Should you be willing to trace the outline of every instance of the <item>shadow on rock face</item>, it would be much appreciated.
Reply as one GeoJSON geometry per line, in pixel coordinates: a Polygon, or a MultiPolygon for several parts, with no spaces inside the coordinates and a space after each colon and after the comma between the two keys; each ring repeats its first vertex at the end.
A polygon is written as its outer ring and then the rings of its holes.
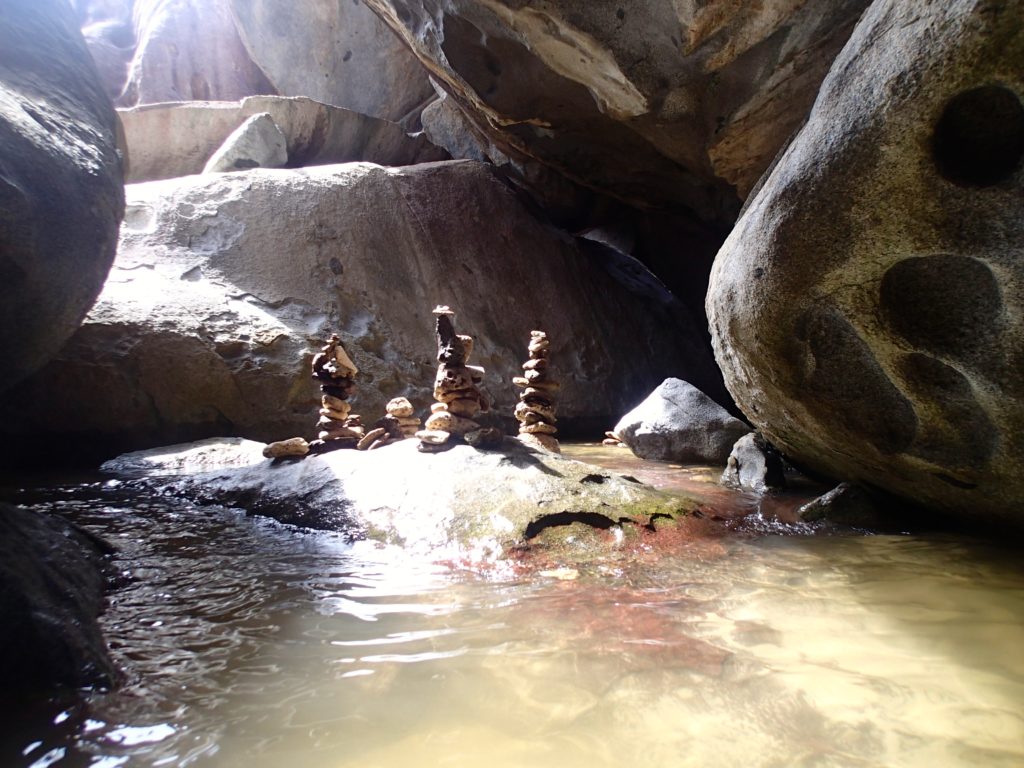
{"type": "Polygon", "coordinates": [[[56,517],[6,505],[0,505],[0,615],[4,616],[0,630],[0,683],[6,696],[23,697],[45,695],[57,688],[110,687],[119,679],[96,621],[104,606],[105,576],[104,555],[110,552],[109,546],[82,530],[56,517]]]}

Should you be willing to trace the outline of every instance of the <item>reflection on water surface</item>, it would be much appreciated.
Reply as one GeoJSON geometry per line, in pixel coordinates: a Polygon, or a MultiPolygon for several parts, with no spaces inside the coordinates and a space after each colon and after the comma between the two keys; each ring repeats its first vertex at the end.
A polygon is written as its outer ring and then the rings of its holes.
{"type": "Polygon", "coordinates": [[[389,767],[394,766],[860,766],[1018,766],[1024,762],[1024,573],[1016,553],[941,536],[751,536],[731,538],[645,564],[608,562],[536,575],[454,573],[367,545],[348,546],[336,535],[295,530],[227,509],[135,496],[96,486],[52,494],[43,507],[60,511],[117,543],[124,582],[112,595],[104,626],[127,682],[121,690],[8,720],[0,765],[389,767]]]}

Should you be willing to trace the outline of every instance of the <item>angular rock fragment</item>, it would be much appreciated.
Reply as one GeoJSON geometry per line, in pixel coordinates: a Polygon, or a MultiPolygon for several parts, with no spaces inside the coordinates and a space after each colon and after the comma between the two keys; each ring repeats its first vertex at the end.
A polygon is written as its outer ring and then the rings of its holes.
{"type": "Polygon", "coordinates": [[[727,460],[727,466],[720,479],[721,484],[731,487],[762,493],[770,489],[785,487],[785,475],[781,458],[762,436],[752,432],[740,438],[735,444],[727,460]]]}
{"type": "Polygon", "coordinates": [[[686,463],[707,463],[725,465],[731,450],[736,441],[750,430],[749,426],[734,417],[702,392],[683,380],[668,378],[641,403],[620,420],[613,431],[638,457],[646,459],[668,460],[686,463]]]}
{"type": "Polygon", "coordinates": [[[213,154],[203,169],[204,173],[237,171],[260,167],[267,168],[276,168],[283,167],[288,163],[287,141],[269,113],[260,113],[249,118],[225,140],[224,144],[213,154]]]}
{"type": "MultiPolygon", "coordinates": [[[[342,448],[368,448],[373,440],[364,443],[367,437],[359,415],[350,413],[349,408],[337,407],[340,403],[348,406],[345,402],[355,388],[355,380],[358,370],[335,333],[312,360],[312,377],[320,382],[323,394],[321,416],[317,423],[318,439],[309,445],[310,452],[319,454],[342,448]],[[326,407],[333,404],[334,408],[326,407]]],[[[374,440],[384,434],[384,429],[374,434],[374,440]]]]}

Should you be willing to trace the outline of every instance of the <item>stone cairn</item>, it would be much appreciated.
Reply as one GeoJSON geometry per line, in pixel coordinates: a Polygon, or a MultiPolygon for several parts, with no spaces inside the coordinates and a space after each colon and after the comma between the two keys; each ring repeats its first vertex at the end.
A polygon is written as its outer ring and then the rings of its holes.
{"type": "Polygon", "coordinates": [[[550,342],[545,331],[531,331],[531,338],[528,346],[529,360],[523,364],[524,376],[513,378],[513,383],[522,389],[514,414],[519,423],[519,439],[526,444],[541,447],[551,452],[560,453],[560,447],[557,438],[555,396],[561,384],[550,377],[549,366],[550,342]]]}
{"type": "Polygon", "coordinates": [[[318,439],[309,444],[310,453],[323,453],[342,448],[355,448],[366,435],[359,415],[351,414],[351,406],[347,401],[355,389],[355,380],[358,370],[345,350],[338,336],[333,336],[312,360],[312,377],[320,382],[322,397],[319,422],[317,422],[318,439]]]}
{"type": "Polygon", "coordinates": [[[378,448],[393,442],[413,437],[420,428],[420,419],[414,415],[414,407],[406,397],[399,397],[391,400],[386,406],[387,415],[375,422],[373,426],[357,444],[357,448],[361,450],[370,450],[378,448]]]}
{"type": "Polygon", "coordinates": [[[483,367],[467,365],[474,345],[472,337],[455,333],[453,321],[454,313],[448,306],[438,306],[432,311],[436,318],[437,358],[439,362],[433,393],[436,402],[431,406],[431,415],[426,419],[425,429],[415,432],[420,441],[419,450],[423,452],[435,452],[446,450],[460,441],[478,447],[499,444],[503,438],[501,431],[491,427],[483,427],[474,419],[481,412],[487,412],[489,404],[478,386],[483,378],[483,367]]]}

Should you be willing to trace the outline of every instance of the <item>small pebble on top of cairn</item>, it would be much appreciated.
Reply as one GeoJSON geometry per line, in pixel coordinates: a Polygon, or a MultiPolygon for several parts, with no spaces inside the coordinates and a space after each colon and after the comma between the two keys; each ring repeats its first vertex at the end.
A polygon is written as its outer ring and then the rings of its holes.
{"type": "Polygon", "coordinates": [[[550,342],[543,331],[531,331],[531,339],[528,347],[529,359],[523,366],[524,376],[513,378],[513,383],[523,389],[515,410],[515,417],[520,423],[518,439],[528,445],[541,447],[551,452],[560,453],[560,447],[557,438],[555,398],[560,385],[549,376],[549,362],[550,342]]]}
{"type": "Polygon", "coordinates": [[[454,313],[448,306],[438,306],[432,311],[436,317],[437,357],[439,364],[433,391],[436,402],[431,407],[431,415],[426,419],[425,429],[415,432],[420,441],[419,450],[423,452],[437,452],[446,450],[460,441],[479,448],[497,444],[504,438],[500,430],[481,426],[474,418],[482,411],[487,411],[489,406],[479,387],[484,371],[482,367],[468,365],[473,346],[473,337],[455,334],[453,322],[454,313]]]}
{"type": "Polygon", "coordinates": [[[347,401],[355,389],[355,378],[358,370],[345,350],[338,336],[333,336],[312,360],[312,377],[320,382],[322,394],[322,407],[319,412],[320,418],[317,424],[319,438],[308,445],[311,453],[323,453],[341,448],[355,448],[364,437],[365,432],[359,415],[351,414],[351,406],[347,401]]]}

